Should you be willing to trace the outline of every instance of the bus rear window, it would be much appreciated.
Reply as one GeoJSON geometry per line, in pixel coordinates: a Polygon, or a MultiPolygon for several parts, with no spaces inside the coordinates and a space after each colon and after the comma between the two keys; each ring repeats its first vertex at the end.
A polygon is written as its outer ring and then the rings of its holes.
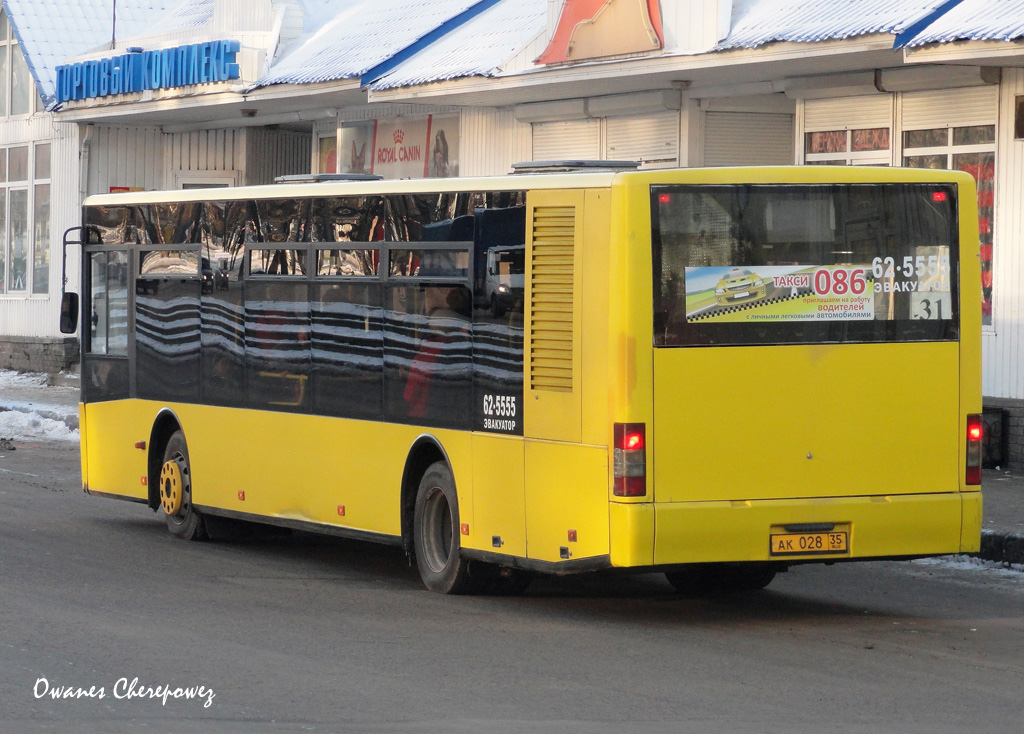
{"type": "Polygon", "coordinates": [[[958,339],[956,188],[951,184],[845,184],[841,185],[702,185],[652,186],[652,238],[654,281],[654,338],[655,346],[763,345],[788,343],[922,341],[958,339]]]}

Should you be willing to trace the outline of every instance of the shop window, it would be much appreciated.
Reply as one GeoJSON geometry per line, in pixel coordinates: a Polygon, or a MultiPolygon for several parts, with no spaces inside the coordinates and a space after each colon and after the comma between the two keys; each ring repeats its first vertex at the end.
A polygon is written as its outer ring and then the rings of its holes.
{"type": "Polygon", "coordinates": [[[337,144],[337,135],[333,133],[328,136],[320,136],[318,139],[318,172],[332,174],[338,172],[337,144]]]}
{"type": "Polygon", "coordinates": [[[1014,139],[1024,139],[1024,96],[1017,96],[1015,100],[1014,139]]]}
{"type": "Polygon", "coordinates": [[[903,163],[906,167],[961,170],[971,173],[977,180],[981,257],[982,303],[983,325],[990,326],[992,322],[994,195],[995,177],[995,125],[977,125],[971,126],[909,130],[904,132],[903,139],[904,154],[903,163]]]}
{"type": "Polygon", "coordinates": [[[458,115],[448,116],[428,115],[424,117],[405,117],[340,124],[335,135],[316,137],[316,165],[321,173],[362,174],[375,174],[387,179],[420,178],[446,178],[459,176],[461,119],[458,115]]]}
{"type": "Polygon", "coordinates": [[[22,116],[30,114],[37,110],[38,95],[23,53],[11,28],[5,12],[0,12],[0,116],[22,116]]]}
{"type": "Polygon", "coordinates": [[[813,165],[889,165],[891,161],[890,150],[890,129],[887,127],[875,128],[853,129],[809,132],[805,134],[804,159],[806,164],[813,165]]]}
{"type": "Polygon", "coordinates": [[[34,146],[23,145],[0,149],[0,294],[46,294],[49,288],[50,248],[50,144],[38,144],[34,146]]]}
{"type": "Polygon", "coordinates": [[[339,127],[338,136],[338,151],[341,155],[337,157],[338,173],[371,174],[374,143],[374,122],[369,122],[347,123],[339,127]]]}

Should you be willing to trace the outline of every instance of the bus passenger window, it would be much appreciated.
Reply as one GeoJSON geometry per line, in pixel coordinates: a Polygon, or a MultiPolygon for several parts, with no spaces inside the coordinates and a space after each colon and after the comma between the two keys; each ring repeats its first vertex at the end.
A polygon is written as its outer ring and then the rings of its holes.
{"type": "Polygon", "coordinates": [[[306,252],[302,250],[288,249],[254,249],[249,251],[249,273],[253,275],[306,276],[306,252]]]}
{"type": "Polygon", "coordinates": [[[384,239],[384,203],[382,198],[377,196],[341,197],[313,199],[311,207],[311,242],[376,242],[384,239]]]}
{"type": "Polygon", "coordinates": [[[318,249],[316,276],[321,277],[359,277],[376,276],[379,263],[379,251],[367,249],[318,249]]]}
{"type": "Polygon", "coordinates": [[[307,411],[311,403],[308,386],[310,371],[310,304],[308,298],[308,286],[305,282],[251,281],[246,285],[245,302],[246,381],[250,404],[274,410],[307,411]]]}
{"type": "Polygon", "coordinates": [[[385,320],[385,369],[387,377],[388,416],[403,422],[461,428],[469,427],[472,392],[472,336],[470,319],[472,304],[471,292],[464,286],[397,286],[390,289],[391,306],[385,320]]]}
{"type": "Polygon", "coordinates": [[[200,279],[196,277],[198,270],[198,253],[171,253],[162,252],[142,253],[142,257],[150,267],[150,272],[137,280],[135,286],[135,354],[137,366],[137,393],[139,398],[170,401],[192,402],[200,400],[200,331],[200,279]],[[165,264],[166,272],[158,278],[154,274],[161,262],[165,264]],[[175,273],[184,261],[187,274],[175,273]],[[187,255],[186,259],[167,255],[187,255]]]}
{"type": "Polygon", "coordinates": [[[280,200],[259,200],[255,202],[253,221],[256,229],[257,241],[271,243],[298,242],[308,241],[310,200],[306,199],[282,199],[280,200]]]}
{"type": "Polygon", "coordinates": [[[313,300],[311,304],[311,326],[313,365],[316,373],[314,403],[317,414],[366,419],[381,419],[383,415],[383,365],[384,337],[381,302],[381,285],[377,282],[348,282],[319,283],[313,287],[313,300]]]}

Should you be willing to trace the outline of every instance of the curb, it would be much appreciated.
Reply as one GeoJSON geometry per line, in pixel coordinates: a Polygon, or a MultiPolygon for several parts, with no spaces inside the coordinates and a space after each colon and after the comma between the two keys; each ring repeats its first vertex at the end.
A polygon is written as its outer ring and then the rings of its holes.
{"type": "Polygon", "coordinates": [[[977,556],[982,559],[1001,563],[1024,564],[1024,536],[1013,534],[982,530],[980,550],[977,556]]]}

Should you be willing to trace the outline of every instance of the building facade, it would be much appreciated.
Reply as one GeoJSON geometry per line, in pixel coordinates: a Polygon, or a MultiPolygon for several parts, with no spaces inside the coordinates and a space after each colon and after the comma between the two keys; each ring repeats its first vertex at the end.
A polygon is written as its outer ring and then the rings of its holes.
{"type": "MultiPolygon", "coordinates": [[[[0,334],[4,344],[55,339],[62,231],[76,223],[83,196],[120,189],[262,184],[289,173],[371,172],[394,177],[502,175],[518,160],[635,159],[644,167],[747,165],[899,165],[970,170],[978,181],[983,277],[984,394],[991,404],[1024,401],[1021,367],[1024,229],[1016,203],[1024,194],[1024,45],[1024,1],[1012,0],[965,3],[861,0],[838,7],[823,0],[667,0],[644,2],[569,0],[400,0],[335,4],[320,0],[194,0],[136,3],[131,27],[104,44],[101,22],[91,49],[34,64],[30,35],[16,32],[28,2],[3,1],[13,18],[3,51],[11,58],[23,44],[39,91],[32,112],[14,112],[17,66],[9,61],[0,138],[10,173],[3,183],[7,216],[0,334]]],[[[1,366],[23,366],[9,358],[1,366]]]]}

